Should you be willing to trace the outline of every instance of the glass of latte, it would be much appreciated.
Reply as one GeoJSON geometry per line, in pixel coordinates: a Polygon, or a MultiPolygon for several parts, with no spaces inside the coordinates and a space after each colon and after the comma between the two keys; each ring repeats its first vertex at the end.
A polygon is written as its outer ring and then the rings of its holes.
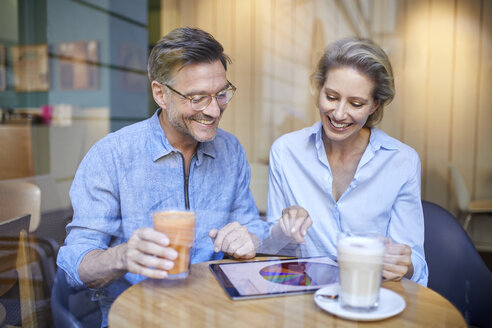
{"type": "Polygon", "coordinates": [[[338,234],[337,246],[340,288],[340,299],[341,305],[344,309],[361,312],[368,312],[377,309],[379,300],[379,291],[381,283],[383,259],[385,248],[384,238],[374,233],[343,232],[338,234]]]}

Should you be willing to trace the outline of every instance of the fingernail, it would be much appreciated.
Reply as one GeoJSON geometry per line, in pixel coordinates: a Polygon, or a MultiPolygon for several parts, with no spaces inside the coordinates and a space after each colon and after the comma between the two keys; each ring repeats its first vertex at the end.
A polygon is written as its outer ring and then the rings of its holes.
{"type": "Polygon", "coordinates": [[[219,252],[219,248],[215,247],[217,248],[214,248],[214,250],[216,253],[219,252]]]}
{"type": "Polygon", "coordinates": [[[292,228],[291,231],[291,233],[295,233],[295,228],[292,228]]]}

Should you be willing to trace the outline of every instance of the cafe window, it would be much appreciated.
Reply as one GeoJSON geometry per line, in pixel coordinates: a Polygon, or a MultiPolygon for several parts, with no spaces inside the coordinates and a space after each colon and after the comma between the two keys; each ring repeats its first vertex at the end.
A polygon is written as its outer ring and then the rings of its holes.
{"type": "MultiPolygon", "coordinates": [[[[66,225],[73,215],[69,194],[70,187],[79,164],[94,143],[109,133],[150,116],[157,108],[150,95],[146,69],[149,46],[157,40],[149,41],[149,34],[158,40],[160,1],[109,0],[105,1],[87,0],[5,0],[0,2],[0,198],[0,224],[22,214],[31,213],[30,221],[24,217],[18,222],[29,228],[27,232],[30,236],[49,239],[58,244],[39,261],[31,258],[28,275],[0,269],[0,325],[53,327],[49,303],[55,270],[56,248],[64,242],[66,225]],[[42,281],[43,286],[30,285],[34,302],[31,315],[24,315],[26,310],[22,304],[27,304],[19,293],[19,287],[4,284],[10,274],[19,275],[21,288],[26,291],[23,281],[42,281]],[[156,24],[157,33],[148,31],[153,28],[150,24],[156,24]],[[21,194],[30,198],[19,199],[21,194]]],[[[0,259],[7,252],[20,249],[21,242],[6,246],[3,242],[3,227],[0,231],[0,259]]]]}

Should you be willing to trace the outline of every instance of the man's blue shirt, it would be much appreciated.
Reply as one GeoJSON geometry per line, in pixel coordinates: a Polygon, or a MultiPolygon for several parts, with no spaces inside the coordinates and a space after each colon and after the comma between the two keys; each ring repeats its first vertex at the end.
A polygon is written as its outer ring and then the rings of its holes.
{"type": "MultiPolygon", "coordinates": [[[[184,160],[180,152],[170,145],[159,123],[158,110],[151,118],[124,128],[108,135],[93,146],[81,163],[74,179],[70,192],[74,213],[73,220],[67,227],[67,238],[58,255],[58,264],[69,276],[73,285],[82,285],[78,272],[80,262],[87,253],[96,249],[105,249],[127,241],[135,230],[141,227],[152,227],[152,212],[165,209],[186,209],[184,160]]],[[[260,220],[252,195],[249,189],[250,169],[243,149],[236,137],[218,128],[214,141],[200,143],[190,165],[188,188],[189,209],[197,213],[197,225],[191,263],[223,258],[223,253],[214,253],[213,244],[207,233],[213,228],[220,229],[228,223],[237,221],[262,240],[268,231],[268,224],[260,220]]],[[[124,278],[132,285],[145,278],[135,274],[127,273],[124,278]]]]}

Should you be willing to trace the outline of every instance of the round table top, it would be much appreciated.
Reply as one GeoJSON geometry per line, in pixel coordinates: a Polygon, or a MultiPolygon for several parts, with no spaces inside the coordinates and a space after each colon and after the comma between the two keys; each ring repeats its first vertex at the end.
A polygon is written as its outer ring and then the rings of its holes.
{"type": "Polygon", "coordinates": [[[348,327],[366,326],[383,327],[415,326],[466,327],[465,320],[457,309],[446,299],[430,289],[409,280],[383,282],[382,286],[395,292],[404,298],[407,306],[401,313],[393,317],[378,321],[366,322],[346,320],[327,313],[315,304],[312,293],[299,295],[233,301],[227,295],[209,269],[210,262],[192,264],[190,276],[183,280],[161,280],[147,279],[129,288],[116,299],[110,310],[108,318],[110,327],[160,327],[164,326],[175,327],[317,327],[325,326],[348,327]]]}

